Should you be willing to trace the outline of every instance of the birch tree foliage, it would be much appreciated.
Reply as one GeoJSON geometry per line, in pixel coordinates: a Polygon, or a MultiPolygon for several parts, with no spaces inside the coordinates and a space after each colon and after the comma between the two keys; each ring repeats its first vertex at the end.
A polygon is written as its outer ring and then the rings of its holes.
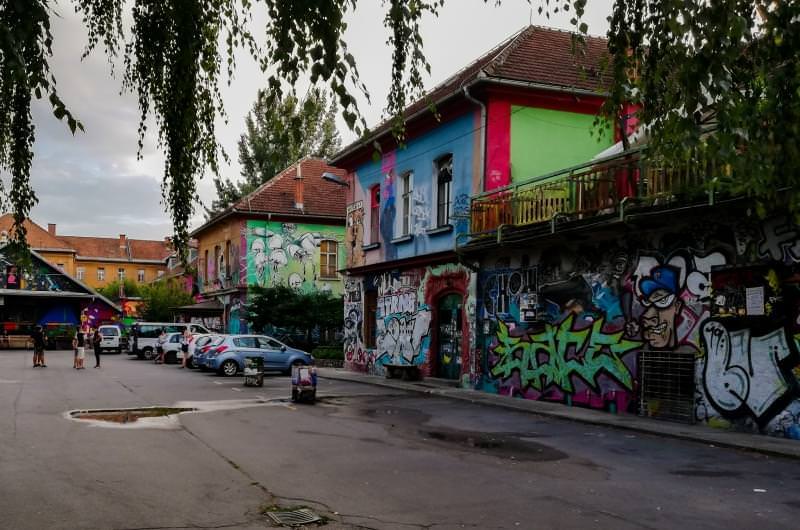
{"type": "MultiPolygon", "coordinates": [[[[49,64],[55,44],[50,30],[55,8],[71,6],[81,15],[88,34],[86,54],[100,50],[123,61],[122,86],[137,95],[140,113],[139,132],[140,153],[149,117],[154,118],[159,146],[165,156],[162,195],[174,223],[174,241],[179,251],[185,251],[190,217],[198,205],[195,181],[206,171],[218,174],[221,151],[214,130],[215,118],[224,114],[219,85],[235,71],[235,54],[241,49],[254,56],[269,75],[268,93],[279,98],[304,75],[333,91],[345,122],[360,136],[367,130],[355,99],[359,93],[369,96],[345,40],[345,16],[356,8],[357,0],[279,1],[275,0],[95,0],[0,0],[0,167],[11,175],[11,187],[0,192],[16,223],[12,237],[25,247],[24,221],[37,199],[29,181],[35,133],[30,111],[32,98],[47,98],[56,117],[75,134],[83,127],[60,96],[49,64]],[[267,25],[255,27],[252,18],[256,4],[267,10],[267,25]]],[[[714,159],[725,170],[726,184],[732,191],[752,197],[763,215],[766,205],[786,197],[791,208],[800,209],[800,195],[793,183],[800,170],[800,81],[800,3],[783,0],[611,0],[608,70],[611,82],[603,116],[618,122],[626,120],[631,104],[639,110],[634,118],[647,126],[652,151],[670,161],[686,160],[687,153],[714,159]]],[[[445,0],[381,0],[386,15],[381,22],[388,29],[392,60],[389,96],[385,106],[398,141],[403,139],[402,109],[422,95],[424,73],[429,70],[419,25],[426,16],[437,16],[445,0]]],[[[544,15],[567,11],[577,32],[573,53],[582,54],[581,37],[593,31],[582,19],[588,0],[532,0],[544,15]]]]}

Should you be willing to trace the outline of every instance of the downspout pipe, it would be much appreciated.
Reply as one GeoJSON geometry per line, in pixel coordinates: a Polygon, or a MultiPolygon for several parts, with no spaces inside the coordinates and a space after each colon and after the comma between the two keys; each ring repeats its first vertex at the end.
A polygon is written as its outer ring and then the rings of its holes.
{"type": "Polygon", "coordinates": [[[465,98],[480,107],[481,111],[480,126],[480,153],[479,188],[476,193],[483,193],[485,190],[485,174],[486,152],[486,140],[487,118],[487,109],[485,104],[472,96],[469,92],[468,85],[462,88],[465,98]]]}

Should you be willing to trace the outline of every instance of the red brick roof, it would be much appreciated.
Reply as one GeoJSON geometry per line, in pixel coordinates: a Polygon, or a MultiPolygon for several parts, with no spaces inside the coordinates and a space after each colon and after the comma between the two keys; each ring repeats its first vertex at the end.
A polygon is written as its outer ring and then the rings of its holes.
{"type": "Polygon", "coordinates": [[[126,238],[123,244],[119,238],[90,237],[80,236],[58,236],[64,241],[72,246],[77,252],[77,257],[93,257],[115,259],[138,260],[164,260],[171,254],[171,249],[168,243],[162,240],[142,240],[126,238]]]}
{"type": "MultiPolygon", "coordinates": [[[[56,249],[68,251],[73,249],[69,244],[54,236],[37,224],[27,219],[23,224],[27,231],[27,240],[29,245],[35,249],[56,249]]],[[[5,214],[0,217],[0,232],[3,231],[7,232],[10,238],[12,232],[13,218],[12,214],[5,214]]]]}
{"type": "MultiPolygon", "coordinates": [[[[430,102],[435,103],[454,94],[460,94],[465,86],[478,82],[517,81],[561,89],[568,91],[574,90],[596,92],[600,95],[610,84],[610,74],[601,71],[604,58],[607,54],[607,39],[599,37],[586,37],[585,55],[581,57],[572,53],[571,45],[573,33],[540,26],[528,26],[429,91],[426,96],[408,106],[404,113],[407,119],[428,107],[430,102]]],[[[373,139],[389,131],[391,127],[391,120],[387,120],[371,130],[369,138],[373,139]]],[[[335,163],[365,142],[361,139],[346,147],[331,160],[335,163]]]]}
{"type": "Polygon", "coordinates": [[[347,188],[323,179],[322,174],[326,172],[331,173],[340,179],[344,179],[347,171],[327,165],[325,160],[314,158],[305,158],[295,163],[237,202],[233,208],[240,212],[256,212],[311,217],[345,217],[347,188]],[[296,201],[295,197],[297,182],[298,166],[302,176],[303,198],[303,210],[295,208],[296,201]]]}

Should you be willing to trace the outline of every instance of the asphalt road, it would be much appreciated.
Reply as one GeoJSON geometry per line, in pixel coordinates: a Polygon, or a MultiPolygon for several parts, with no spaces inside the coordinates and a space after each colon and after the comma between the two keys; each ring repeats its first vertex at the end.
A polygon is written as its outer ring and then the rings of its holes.
{"type": "Polygon", "coordinates": [[[318,405],[293,405],[285,401],[290,389],[287,376],[268,376],[264,388],[243,387],[241,378],[230,379],[117,356],[104,356],[102,369],[72,370],[70,352],[47,352],[48,368],[32,368],[28,352],[0,352],[0,529],[81,528],[126,529],[187,528],[262,528],[270,525],[261,511],[269,506],[307,506],[328,517],[330,528],[525,528],[536,529],[609,528],[797,529],[800,525],[800,462],[540,417],[527,414],[345,382],[320,381],[318,405]],[[200,409],[151,426],[140,421],[121,428],[98,426],[68,418],[67,411],[177,404],[200,409]]]}

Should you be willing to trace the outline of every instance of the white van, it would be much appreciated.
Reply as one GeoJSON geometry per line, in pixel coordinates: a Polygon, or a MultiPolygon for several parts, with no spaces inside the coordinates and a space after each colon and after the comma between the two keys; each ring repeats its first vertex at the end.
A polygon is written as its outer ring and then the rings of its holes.
{"type": "Polygon", "coordinates": [[[192,323],[180,323],[138,322],[131,327],[131,334],[132,338],[129,342],[130,346],[128,354],[135,355],[140,359],[153,359],[156,354],[156,341],[163,328],[167,333],[182,332],[188,326],[192,334],[204,334],[210,332],[204,326],[192,323]]]}
{"type": "MultiPolygon", "coordinates": [[[[101,351],[112,351],[116,353],[121,353],[122,349],[122,333],[120,328],[115,325],[102,325],[97,328],[101,336],[101,341],[100,345],[101,351]]],[[[89,342],[91,342],[91,338],[88,338],[89,342]]]]}

